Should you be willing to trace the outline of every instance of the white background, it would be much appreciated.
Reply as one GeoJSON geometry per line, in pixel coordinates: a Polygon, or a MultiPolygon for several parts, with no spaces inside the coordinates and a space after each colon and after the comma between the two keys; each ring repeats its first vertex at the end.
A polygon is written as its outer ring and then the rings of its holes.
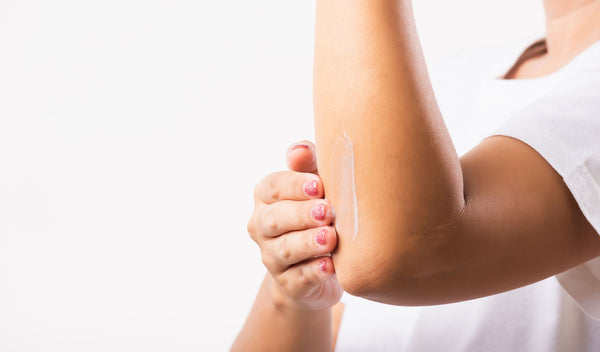
{"type": "MultiPolygon", "coordinates": [[[[252,210],[253,185],[269,172],[285,168],[285,150],[292,141],[312,138],[312,53],[315,0],[205,1],[79,1],[42,1],[0,0],[0,351],[226,351],[244,321],[264,272],[257,249],[244,229],[252,210]]],[[[425,54],[430,64],[455,51],[521,38],[544,30],[541,0],[476,1],[422,0],[414,3],[425,54]]]]}

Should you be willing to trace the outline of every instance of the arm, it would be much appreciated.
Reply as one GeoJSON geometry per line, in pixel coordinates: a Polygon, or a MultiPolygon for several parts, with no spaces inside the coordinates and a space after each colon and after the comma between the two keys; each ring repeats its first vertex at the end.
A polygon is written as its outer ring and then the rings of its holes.
{"type": "Polygon", "coordinates": [[[541,156],[522,142],[506,137],[491,137],[459,159],[437,107],[416,33],[410,1],[400,0],[317,0],[314,78],[315,126],[318,149],[319,170],[328,198],[337,211],[336,226],[339,238],[334,260],[338,279],[345,291],[370,299],[392,304],[409,305],[439,304],[479,297],[508,290],[534,282],[572,267],[600,254],[600,239],[581,213],[561,178],[541,156]]]}
{"type": "Polygon", "coordinates": [[[326,308],[319,310],[309,310],[303,309],[289,300],[282,296],[274,300],[273,294],[268,291],[273,291],[268,273],[261,286],[253,307],[243,328],[230,351],[331,351],[332,341],[332,319],[331,308],[326,308]]]}
{"type": "Polygon", "coordinates": [[[339,303],[332,316],[332,307],[339,301],[342,292],[334,273],[333,265],[329,256],[337,244],[335,230],[329,225],[332,219],[330,211],[315,213],[314,209],[326,209],[331,207],[323,198],[323,189],[319,177],[313,174],[317,168],[313,144],[305,141],[300,149],[297,144],[288,150],[288,166],[297,172],[287,171],[270,174],[257,184],[255,191],[255,208],[248,225],[249,234],[260,248],[262,261],[269,272],[264,279],[252,309],[231,350],[233,351],[330,351],[335,340],[339,319],[339,303]]]}

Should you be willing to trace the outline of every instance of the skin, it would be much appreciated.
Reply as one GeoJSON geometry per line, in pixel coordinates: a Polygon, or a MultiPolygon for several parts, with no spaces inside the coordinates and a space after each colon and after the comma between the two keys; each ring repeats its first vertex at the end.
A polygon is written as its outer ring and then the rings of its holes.
{"type": "Polygon", "coordinates": [[[545,0],[544,4],[546,15],[546,25],[548,53],[525,62],[520,66],[516,78],[534,78],[544,76],[554,72],[561,68],[600,38],[600,28],[597,24],[599,20],[600,6],[600,1],[594,0],[574,0],[570,1],[558,0],[545,0]]]}
{"type": "Polygon", "coordinates": [[[334,223],[335,228],[338,235],[351,243],[355,241],[358,234],[359,225],[358,220],[358,202],[355,190],[355,170],[353,144],[351,140],[344,134],[342,137],[337,139],[333,147],[333,154],[331,158],[333,169],[338,171],[339,176],[332,188],[328,189],[328,193],[336,196],[337,205],[335,209],[336,215],[336,219],[334,223]]]}
{"type": "MultiPolygon", "coordinates": [[[[325,306],[334,304],[340,298],[330,290],[328,297],[305,294],[334,280],[348,292],[370,299],[393,304],[418,305],[444,303],[484,296],[529,284],[575,266],[600,254],[600,238],[582,214],[562,179],[537,152],[518,140],[499,136],[491,137],[458,159],[434,100],[415,30],[409,2],[385,0],[332,0],[318,3],[315,50],[315,125],[318,145],[319,175],[329,201],[337,210],[342,194],[335,194],[333,185],[341,176],[330,158],[336,139],[346,133],[353,142],[356,167],[355,172],[360,232],[354,242],[339,236],[327,274],[319,276],[313,259],[287,267],[289,282],[303,283],[285,286],[270,269],[253,309],[232,350],[265,350],[310,351],[331,350],[336,325],[332,328],[332,310],[325,306]],[[308,280],[303,280],[295,268],[307,268],[308,280]],[[270,334],[274,326],[278,326],[278,334],[270,334]]],[[[548,53],[521,63],[513,78],[533,78],[554,72],[600,38],[600,1],[545,0],[548,53]]],[[[276,246],[267,246],[264,224],[297,222],[294,228],[309,237],[318,225],[300,221],[307,210],[303,200],[279,201],[272,196],[301,188],[305,180],[279,175],[256,189],[266,186],[270,206],[279,202],[290,206],[280,213],[259,211],[264,207],[259,201],[249,225],[250,235],[261,247],[264,257],[282,257],[276,246]]],[[[290,167],[311,165],[302,171],[314,172],[312,154],[291,157],[290,167]]],[[[285,251],[303,253],[295,257],[313,258],[304,244],[285,251]]],[[[272,238],[290,236],[281,231],[272,238]]],[[[336,305],[334,311],[339,315],[341,306],[336,305]]],[[[301,152],[314,153],[314,147],[301,152]]]]}
{"type": "Polygon", "coordinates": [[[342,291],[334,272],[333,264],[329,256],[338,243],[335,230],[331,225],[333,218],[330,210],[324,220],[317,220],[311,217],[314,205],[325,204],[331,209],[330,204],[323,199],[324,192],[321,181],[316,174],[316,157],[313,143],[303,142],[289,147],[287,155],[288,165],[292,171],[277,172],[267,176],[255,188],[255,210],[248,224],[248,233],[261,249],[263,263],[268,270],[247,321],[232,347],[231,351],[288,351],[292,345],[294,351],[330,351],[334,343],[340,314],[332,314],[331,307],[339,301],[342,291]],[[306,194],[303,187],[310,181],[317,181],[317,192],[313,195],[306,194]],[[318,242],[317,235],[324,228],[327,235],[318,242]],[[296,145],[304,145],[308,147],[295,148],[296,145]],[[278,333],[273,333],[275,326],[278,333]]]}
{"type": "MultiPolygon", "coordinates": [[[[346,133],[354,144],[356,192],[358,203],[359,233],[354,243],[341,236],[333,256],[337,277],[342,287],[351,294],[372,300],[395,305],[425,305],[449,303],[481,297],[517,288],[552,276],[600,255],[600,238],[585,219],[559,174],[531,147],[513,138],[498,136],[490,137],[459,159],[436,103],[417,36],[410,2],[395,0],[331,0],[317,3],[314,77],[315,127],[318,148],[319,172],[326,190],[335,190],[335,185],[343,175],[332,166],[331,154],[336,140],[346,133]]],[[[585,3],[582,11],[566,6],[569,12],[560,18],[554,10],[549,25],[563,24],[577,12],[582,20],[600,17],[586,14],[597,7],[596,3],[585,3]]],[[[344,194],[328,193],[327,196],[336,210],[344,194]]],[[[584,30],[598,26],[598,21],[584,24],[572,24],[584,30]]],[[[549,36],[549,43],[562,43],[549,36]]],[[[551,45],[548,58],[554,58],[551,45]]]]}

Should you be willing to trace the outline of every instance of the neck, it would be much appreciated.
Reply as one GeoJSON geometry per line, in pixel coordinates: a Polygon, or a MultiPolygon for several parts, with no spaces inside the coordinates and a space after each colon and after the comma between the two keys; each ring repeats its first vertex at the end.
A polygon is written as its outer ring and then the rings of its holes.
{"type": "Polygon", "coordinates": [[[564,64],[572,59],[588,47],[600,39],[600,0],[544,0],[544,4],[546,15],[546,29],[547,59],[550,61],[564,64]]]}

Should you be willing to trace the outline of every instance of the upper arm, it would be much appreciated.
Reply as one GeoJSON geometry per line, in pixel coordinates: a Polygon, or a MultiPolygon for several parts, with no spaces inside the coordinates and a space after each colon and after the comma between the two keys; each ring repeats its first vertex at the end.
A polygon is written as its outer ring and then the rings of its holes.
{"type": "MultiPolygon", "coordinates": [[[[586,219],[562,178],[538,152],[518,139],[502,136],[494,136],[486,139],[460,159],[464,179],[465,207],[463,213],[451,230],[444,234],[444,241],[437,253],[443,259],[439,272],[443,290],[439,297],[431,297],[446,301],[464,300],[501,292],[527,285],[559,273],[600,255],[600,238],[598,234],[586,219]]],[[[437,285],[433,277],[432,287],[437,285]]]]}
{"type": "MultiPolygon", "coordinates": [[[[538,152],[518,139],[502,136],[494,136],[486,139],[460,159],[463,174],[466,205],[462,217],[448,238],[449,241],[457,240],[451,247],[455,250],[458,260],[454,269],[459,283],[473,291],[471,295],[479,296],[503,291],[526,285],[556,274],[582,263],[600,254],[600,237],[586,219],[562,178],[538,152]]],[[[461,292],[460,296],[469,295],[469,292],[461,292]]]]}

